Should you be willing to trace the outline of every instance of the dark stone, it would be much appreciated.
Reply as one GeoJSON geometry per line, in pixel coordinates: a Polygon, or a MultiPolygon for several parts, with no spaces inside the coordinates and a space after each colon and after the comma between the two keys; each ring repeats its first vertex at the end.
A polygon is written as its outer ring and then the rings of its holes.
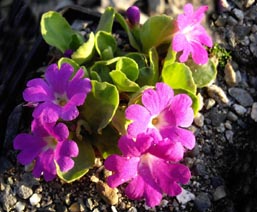
{"type": "Polygon", "coordinates": [[[201,192],[203,193],[201,193],[198,195],[196,197],[194,201],[195,206],[198,212],[206,212],[211,206],[211,202],[209,197],[207,193],[201,192]]]}

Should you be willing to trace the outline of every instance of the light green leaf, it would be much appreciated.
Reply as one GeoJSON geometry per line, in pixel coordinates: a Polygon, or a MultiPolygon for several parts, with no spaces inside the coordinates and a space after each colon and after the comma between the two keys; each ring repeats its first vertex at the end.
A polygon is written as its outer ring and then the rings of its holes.
{"type": "Polygon", "coordinates": [[[116,70],[119,71],[123,72],[127,77],[129,80],[134,81],[138,78],[139,72],[137,63],[132,59],[127,57],[120,57],[116,64],[116,70]]]}
{"type": "Polygon", "coordinates": [[[169,49],[168,47],[168,51],[166,56],[164,60],[163,68],[167,68],[165,67],[172,64],[176,61],[176,52],[172,50],[171,46],[169,49]]]}
{"type": "Polygon", "coordinates": [[[213,82],[216,78],[217,74],[217,70],[215,65],[210,59],[207,64],[202,65],[198,65],[193,62],[187,63],[187,64],[190,68],[191,69],[193,78],[198,88],[206,87],[211,84],[213,83],[213,82]]]}
{"type": "Polygon", "coordinates": [[[111,33],[106,32],[102,31],[98,31],[95,38],[95,46],[97,51],[101,58],[101,59],[106,60],[112,59],[114,56],[115,51],[116,53],[117,48],[117,44],[115,39],[112,35],[111,33]]]}
{"type": "Polygon", "coordinates": [[[90,168],[92,168],[95,162],[95,156],[94,151],[90,143],[86,141],[81,141],[79,140],[75,142],[77,143],[79,150],[79,155],[75,158],[73,158],[74,162],[74,167],[70,170],[67,172],[61,172],[58,166],[57,167],[57,175],[63,180],[68,183],[70,183],[80,178],[87,173],[90,168]]]}
{"type": "Polygon", "coordinates": [[[41,20],[40,24],[41,28],[41,33],[45,41],[50,45],[55,47],[61,51],[63,53],[68,49],[70,48],[70,44],[72,41],[72,36],[74,35],[74,31],[71,28],[69,24],[66,20],[60,13],[54,11],[50,11],[43,14],[41,20]]]}
{"type": "Polygon", "coordinates": [[[174,89],[182,89],[190,92],[195,94],[196,92],[196,86],[193,79],[191,69],[190,71],[189,67],[184,64],[176,62],[172,64],[165,67],[162,71],[161,77],[163,82],[167,83],[169,85],[174,89]]]}
{"type": "Polygon", "coordinates": [[[115,16],[115,12],[114,8],[110,7],[107,7],[105,10],[105,11],[101,16],[98,26],[96,31],[98,32],[99,31],[103,31],[111,33],[112,31],[113,24],[115,16]]]}
{"type": "Polygon", "coordinates": [[[80,64],[84,63],[88,61],[93,57],[94,53],[94,34],[92,31],[89,36],[89,39],[84,43],[73,53],[71,57],[75,61],[79,64],[80,64]]]}
{"type": "Polygon", "coordinates": [[[109,83],[105,82],[100,82],[93,80],[91,80],[92,85],[92,89],[90,93],[88,94],[85,102],[83,106],[81,107],[80,112],[81,117],[88,123],[94,133],[95,132],[101,134],[102,129],[106,127],[111,121],[114,115],[119,104],[119,93],[116,87],[113,85],[109,83]]]}
{"type": "Polygon", "coordinates": [[[172,35],[174,30],[174,22],[170,16],[164,15],[156,15],[158,16],[153,16],[148,19],[143,25],[141,28],[140,33],[140,38],[143,48],[143,52],[148,52],[152,47],[156,47],[161,44],[165,42],[171,42],[172,35]]]}
{"type": "Polygon", "coordinates": [[[150,67],[153,71],[153,78],[150,80],[152,81],[151,85],[156,83],[158,81],[159,75],[159,58],[156,48],[154,48],[154,47],[150,49],[149,52],[150,67]]]}
{"type": "Polygon", "coordinates": [[[110,72],[110,75],[114,83],[120,92],[135,92],[140,88],[137,83],[134,82],[128,79],[126,75],[122,72],[120,71],[114,70],[110,72]]]}

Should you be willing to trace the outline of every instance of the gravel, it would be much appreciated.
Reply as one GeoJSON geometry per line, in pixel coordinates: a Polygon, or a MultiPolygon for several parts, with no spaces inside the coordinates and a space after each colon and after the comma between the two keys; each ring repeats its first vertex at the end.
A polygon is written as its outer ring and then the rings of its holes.
{"type": "MultiPolygon", "coordinates": [[[[250,0],[239,1],[235,0],[219,0],[216,6],[212,0],[200,1],[191,0],[196,6],[202,3],[210,5],[209,16],[205,23],[216,42],[231,52],[232,58],[225,68],[219,69],[217,80],[210,86],[202,91],[204,107],[194,121],[192,128],[197,138],[197,146],[191,151],[186,153],[184,161],[191,169],[192,177],[189,184],[183,187],[183,191],[179,196],[172,198],[164,195],[161,205],[154,208],[148,208],[143,201],[133,201],[128,199],[122,194],[124,189],[121,185],[118,189],[111,189],[104,181],[105,172],[102,168],[103,161],[99,159],[97,166],[78,181],[67,184],[58,179],[47,183],[42,179],[36,179],[31,175],[30,168],[21,166],[16,160],[16,153],[12,149],[12,138],[20,131],[14,123],[22,122],[23,114],[27,112],[18,104],[13,110],[9,118],[10,124],[7,124],[6,135],[3,147],[9,151],[0,153],[0,211],[58,211],[62,212],[89,211],[126,211],[130,212],[143,211],[204,212],[248,212],[257,211],[256,193],[257,189],[257,177],[256,173],[257,167],[257,92],[257,56],[256,52],[257,46],[257,2],[250,0]]],[[[160,13],[166,13],[172,15],[181,12],[181,5],[188,1],[136,1],[138,5],[144,7],[145,15],[160,13]]],[[[50,5],[31,4],[35,11],[41,11],[60,6],[60,1],[51,1],[50,5]]],[[[87,1],[91,8],[101,11],[101,1],[87,1]]],[[[73,1],[81,4],[85,1],[73,1]]],[[[106,0],[103,4],[111,3],[106,0]]],[[[116,5],[120,1],[114,1],[116,5]]]]}

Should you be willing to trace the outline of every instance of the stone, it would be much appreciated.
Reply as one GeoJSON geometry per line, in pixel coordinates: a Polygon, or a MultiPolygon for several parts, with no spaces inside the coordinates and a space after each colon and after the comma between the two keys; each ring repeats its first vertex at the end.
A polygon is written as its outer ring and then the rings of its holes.
{"type": "Polygon", "coordinates": [[[196,126],[201,127],[204,125],[204,117],[200,112],[198,113],[197,114],[194,118],[194,122],[196,126]]]}
{"type": "Polygon", "coordinates": [[[250,106],[254,103],[253,99],[249,93],[245,90],[241,88],[233,87],[228,90],[229,94],[241,105],[245,107],[250,106]]]}
{"type": "Polygon", "coordinates": [[[231,121],[232,122],[234,122],[238,120],[238,116],[234,113],[231,111],[229,111],[227,115],[227,119],[231,121]]]}
{"type": "Polygon", "coordinates": [[[32,206],[36,206],[39,202],[40,203],[42,196],[40,194],[34,193],[29,199],[29,201],[32,206]]]}
{"type": "Polygon", "coordinates": [[[227,84],[227,85],[232,86],[236,85],[236,72],[235,72],[233,67],[230,62],[228,62],[225,67],[224,71],[225,75],[225,80],[227,84]]]}
{"type": "Polygon", "coordinates": [[[24,185],[20,185],[17,191],[18,196],[22,198],[23,199],[27,199],[33,194],[33,190],[30,188],[24,185]]]}
{"type": "Polygon", "coordinates": [[[227,96],[222,88],[214,84],[212,85],[210,85],[207,89],[208,95],[212,98],[219,102],[226,104],[230,103],[229,102],[229,98],[228,100],[227,96]]]}
{"type": "Polygon", "coordinates": [[[200,212],[206,212],[211,206],[211,202],[209,197],[207,193],[201,192],[201,193],[197,195],[194,201],[196,209],[200,212]]]}
{"type": "Polygon", "coordinates": [[[254,102],[251,109],[251,117],[256,123],[257,121],[257,102],[254,102]]]}
{"type": "Polygon", "coordinates": [[[17,212],[21,212],[24,211],[24,210],[26,206],[27,205],[23,202],[17,202],[15,205],[15,209],[17,212]]]}
{"type": "Polygon", "coordinates": [[[110,187],[104,182],[102,181],[98,181],[96,185],[96,188],[99,194],[104,201],[108,204],[112,205],[116,205],[118,202],[118,197],[117,190],[110,187]]]}
{"type": "Polygon", "coordinates": [[[217,201],[227,196],[226,195],[226,194],[224,186],[218,186],[213,193],[213,197],[214,201],[217,201]]]}
{"type": "Polygon", "coordinates": [[[137,209],[134,207],[132,207],[128,209],[128,212],[137,212],[137,209]]]}
{"type": "Polygon", "coordinates": [[[243,116],[247,111],[247,109],[241,105],[237,104],[235,104],[232,106],[235,111],[238,115],[243,116]]]}
{"type": "Polygon", "coordinates": [[[148,0],[148,4],[149,12],[150,15],[163,14],[165,11],[165,0],[148,0]]]}
{"type": "Polygon", "coordinates": [[[72,212],[77,212],[81,211],[80,208],[80,204],[78,202],[74,202],[69,208],[69,211],[72,212]]]}
{"type": "Polygon", "coordinates": [[[244,19],[244,14],[242,10],[236,8],[235,7],[232,11],[236,17],[236,19],[237,17],[239,21],[240,19],[240,21],[244,19]]]}
{"type": "Polygon", "coordinates": [[[7,210],[5,211],[10,211],[14,206],[17,201],[16,197],[11,193],[7,192],[9,193],[4,193],[4,194],[1,199],[0,201],[2,202],[3,209],[7,210]]]}
{"type": "Polygon", "coordinates": [[[178,195],[177,194],[176,198],[178,201],[180,203],[184,205],[188,203],[188,202],[193,200],[195,199],[195,195],[189,191],[182,188],[182,192],[178,195]]]}
{"type": "Polygon", "coordinates": [[[229,143],[233,143],[233,138],[234,134],[232,130],[229,130],[225,131],[225,136],[229,143]]]}

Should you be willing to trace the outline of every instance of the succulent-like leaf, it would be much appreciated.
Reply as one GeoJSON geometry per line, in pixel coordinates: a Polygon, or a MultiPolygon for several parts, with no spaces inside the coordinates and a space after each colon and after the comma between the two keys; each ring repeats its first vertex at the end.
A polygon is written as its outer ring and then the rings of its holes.
{"type": "Polygon", "coordinates": [[[140,33],[140,38],[142,45],[143,51],[147,53],[152,47],[156,47],[161,44],[165,42],[171,42],[171,39],[173,31],[174,23],[171,17],[166,15],[156,15],[158,16],[153,16],[148,19],[143,25],[141,28],[140,33]]]}
{"type": "Polygon", "coordinates": [[[66,20],[60,13],[54,11],[50,11],[43,14],[41,20],[40,24],[41,28],[41,33],[45,41],[50,45],[55,47],[61,51],[63,53],[68,49],[70,48],[70,45],[72,41],[72,38],[75,32],[72,30],[69,24],[66,20]]]}
{"type": "Polygon", "coordinates": [[[189,67],[184,64],[176,62],[163,68],[161,75],[162,81],[166,83],[172,87],[174,89],[180,89],[185,90],[194,94],[196,93],[196,86],[193,79],[191,69],[190,71],[189,67]]]}
{"type": "Polygon", "coordinates": [[[106,127],[111,121],[114,115],[119,104],[119,93],[116,87],[116,86],[106,82],[100,82],[93,80],[91,80],[92,85],[92,89],[91,91],[87,96],[87,98],[83,106],[81,107],[80,112],[81,117],[88,123],[94,133],[95,132],[101,134],[102,129],[106,127]]]}
{"type": "Polygon", "coordinates": [[[89,39],[84,43],[73,53],[71,57],[75,61],[79,64],[80,64],[84,63],[88,61],[93,57],[94,53],[94,34],[92,31],[89,36],[89,39]]]}
{"type": "Polygon", "coordinates": [[[98,32],[99,31],[103,31],[111,33],[112,31],[113,24],[115,16],[115,12],[114,8],[110,7],[107,7],[105,10],[105,11],[101,16],[98,26],[96,31],[98,32]]]}

